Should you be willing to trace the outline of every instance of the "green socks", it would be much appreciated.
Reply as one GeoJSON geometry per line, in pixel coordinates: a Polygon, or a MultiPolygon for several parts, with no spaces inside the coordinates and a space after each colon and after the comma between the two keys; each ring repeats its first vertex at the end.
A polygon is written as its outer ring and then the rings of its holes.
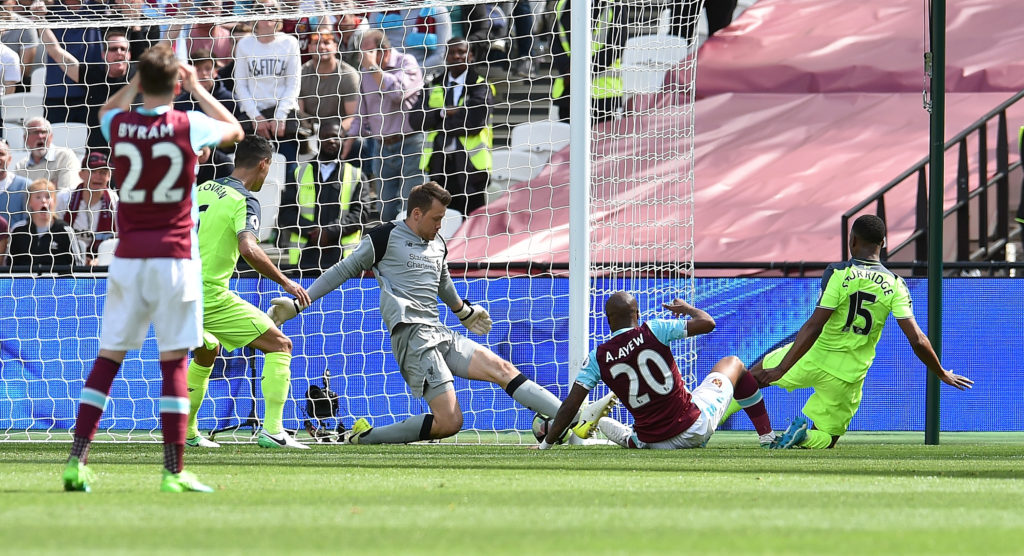
{"type": "Polygon", "coordinates": [[[199,434],[197,420],[197,414],[208,389],[209,379],[212,371],[212,367],[205,367],[200,365],[194,360],[189,364],[187,374],[187,386],[190,403],[186,433],[186,438],[194,438],[199,434]]]}
{"type": "Polygon", "coordinates": [[[282,430],[283,408],[288,396],[290,385],[290,363],[292,355],[286,352],[272,352],[265,354],[262,381],[262,390],[265,403],[265,412],[263,420],[263,427],[266,432],[273,435],[279,434],[282,430]]]}
{"type": "Polygon", "coordinates": [[[720,420],[719,425],[723,423],[732,415],[742,409],[734,398],[730,403],[727,409],[720,420]]]}
{"type": "Polygon", "coordinates": [[[813,429],[807,430],[807,438],[799,445],[804,448],[817,449],[828,449],[832,442],[832,436],[824,431],[813,429]]]}

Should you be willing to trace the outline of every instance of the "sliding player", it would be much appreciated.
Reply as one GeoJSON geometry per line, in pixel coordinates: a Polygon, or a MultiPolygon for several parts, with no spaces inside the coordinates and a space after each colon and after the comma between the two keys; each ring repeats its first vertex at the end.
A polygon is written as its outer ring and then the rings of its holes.
{"type": "Polygon", "coordinates": [[[197,187],[196,202],[199,214],[198,238],[202,265],[204,300],[204,345],[193,352],[194,358],[188,369],[187,381],[190,400],[186,444],[195,447],[216,447],[220,446],[198,434],[197,413],[206,393],[213,364],[221,346],[230,351],[244,345],[255,348],[265,353],[262,382],[265,412],[257,442],[261,447],[309,449],[306,445],[297,442],[282,429],[283,408],[289,392],[292,343],[274,324],[266,314],[231,291],[229,282],[240,254],[258,272],[274,281],[303,304],[310,304],[309,296],[301,286],[284,276],[258,245],[260,202],[249,192],[260,191],[270,168],[273,149],[268,140],[253,134],[237,145],[233,172],[229,177],[205,182],[197,187]]]}
{"type": "Polygon", "coordinates": [[[910,295],[903,279],[895,275],[880,263],[880,251],[885,242],[886,230],[883,220],[873,214],[858,217],[851,229],[850,249],[853,258],[848,262],[829,265],[822,277],[822,291],[815,310],[799,331],[794,342],[771,352],[750,370],[762,386],[775,385],[791,391],[804,388],[814,389],[802,411],[771,447],[780,449],[799,447],[822,449],[831,448],[846,431],[860,404],[864,379],[871,364],[887,317],[892,313],[916,355],[942,382],[962,390],[969,389],[974,382],[943,368],[926,335],[921,331],[913,317],[910,295]],[[814,424],[809,430],[808,418],[814,424]]]}
{"type": "Polygon", "coordinates": [[[711,332],[716,324],[709,314],[678,299],[663,307],[679,315],[688,315],[690,319],[654,319],[639,325],[639,307],[634,295],[620,291],[611,295],[605,303],[605,312],[613,337],[593,350],[558,412],[540,449],[550,448],[561,436],[582,402],[600,381],[604,381],[623,403],[635,420],[632,428],[610,418],[600,418],[598,427],[610,440],[625,448],[678,449],[702,447],[710,439],[734,394],[758,427],[770,432],[771,426],[757,383],[738,358],[732,356],[721,359],[692,394],[687,390],[668,343],[674,340],[711,332]]]}
{"type": "MultiPolygon", "coordinates": [[[[391,335],[392,349],[404,378],[415,396],[426,400],[431,411],[390,425],[373,428],[366,419],[359,419],[346,435],[346,442],[357,444],[403,443],[453,436],[462,429],[463,415],[453,389],[453,375],[495,383],[521,404],[543,415],[552,416],[559,406],[558,398],[523,375],[510,363],[501,359],[487,348],[440,323],[437,302],[439,296],[469,331],[483,335],[491,331],[492,321],[486,309],[463,300],[458,296],[448,271],[446,243],[438,234],[451,195],[434,181],[413,187],[407,202],[409,214],[404,221],[389,222],[369,232],[353,253],[326,271],[309,289],[310,298],[315,301],[364,271],[372,269],[380,287],[380,310],[391,335]]],[[[590,405],[575,431],[579,438],[588,437],[597,419],[613,400],[607,397],[590,405]]],[[[289,298],[273,299],[270,315],[279,326],[306,306],[289,298]]]]}
{"type": "Polygon", "coordinates": [[[101,132],[111,145],[114,178],[119,187],[120,202],[116,217],[120,240],[109,268],[105,306],[103,311],[99,354],[82,390],[71,453],[62,477],[65,490],[89,492],[93,475],[86,465],[89,447],[107,403],[111,386],[127,351],[140,348],[152,322],[156,335],[163,381],[160,408],[164,445],[164,466],[161,491],[213,491],[182,467],[188,399],[186,395],[186,358],[188,350],[202,343],[202,305],[199,260],[193,224],[196,207],[192,203],[198,152],[205,147],[234,144],[244,136],[238,121],[199,84],[193,67],[180,64],[169,47],[160,44],[147,50],[140,58],[136,77],[107,101],[100,111],[101,132]],[[179,75],[184,88],[196,98],[205,113],[176,111],[171,106],[177,92],[179,75]],[[129,112],[130,104],[141,89],[143,106],[129,112]]]}

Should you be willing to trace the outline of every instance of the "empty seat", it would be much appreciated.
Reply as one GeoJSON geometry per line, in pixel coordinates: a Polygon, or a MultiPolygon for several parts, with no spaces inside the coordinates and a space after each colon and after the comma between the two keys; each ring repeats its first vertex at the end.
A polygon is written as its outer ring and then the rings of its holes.
{"type": "Polygon", "coordinates": [[[276,153],[272,156],[271,168],[261,190],[252,194],[260,201],[260,226],[258,238],[261,242],[269,239],[272,231],[275,227],[278,214],[280,209],[282,192],[285,184],[285,168],[286,160],[284,156],[276,153]]]}
{"type": "Polygon", "coordinates": [[[25,128],[19,125],[12,123],[5,122],[4,123],[4,138],[7,142],[12,150],[23,150],[25,147],[25,128]]]}
{"type": "Polygon", "coordinates": [[[14,93],[9,95],[0,95],[0,107],[5,125],[9,123],[22,124],[26,121],[34,117],[44,117],[43,94],[27,93],[14,93]]]}
{"type": "Polygon", "coordinates": [[[499,149],[493,152],[493,166],[489,184],[487,188],[487,202],[489,203],[507,192],[510,186],[515,183],[528,181],[541,173],[546,165],[546,160],[531,153],[513,150],[499,149]]]}
{"type": "Polygon", "coordinates": [[[546,120],[534,122],[527,122],[514,126],[511,131],[509,148],[514,151],[533,153],[549,160],[552,154],[561,150],[569,144],[570,127],[568,123],[546,120]]]}
{"type": "Polygon", "coordinates": [[[80,154],[84,153],[88,145],[89,128],[86,124],[78,123],[52,123],[53,146],[71,148],[80,154]]]}
{"type": "Polygon", "coordinates": [[[30,84],[29,93],[45,96],[45,86],[46,68],[44,67],[33,70],[30,77],[30,84]]]}

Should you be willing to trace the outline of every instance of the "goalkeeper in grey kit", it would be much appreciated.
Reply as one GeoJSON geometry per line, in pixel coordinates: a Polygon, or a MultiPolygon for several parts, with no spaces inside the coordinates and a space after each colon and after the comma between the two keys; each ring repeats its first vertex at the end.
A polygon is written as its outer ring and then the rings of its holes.
{"type": "MultiPolygon", "coordinates": [[[[558,398],[521,374],[514,366],[478,343],[450,329],[440,322],[437,301],[439,296],[470,332],[483,335],[490,331],[493,323],[486,309],[460,298],[448,271],[446,243],[438,234],[451,195],[433,181],[412,188],[407,203],[408,215],[404,221],[389,222],[369,232],[351,254],[329,269],[307,289],[312,301],[316,301],[348,280],[371,268],[380,287],[380,311],[392,338],[392,349],[403,376],[414,396],[425,399],[431,411],[390,425],[373,428],[366,419],[359,419],[345,437],[346,442],[357,444],[403,443],[453,436],[462,429],[463,415],[454,392],[452,375],[495,383],[521,404],[543,415],[553,416],[561,405],[558,398]]],[[[292,297],[275,298],[268,313],[279,326],[304,308],[292,297]]],[[[576,424],[575,435],[588,436],[600,414],[607,413],[607,407],[588,407],[583,414],[592,418],[576,424]]]]}

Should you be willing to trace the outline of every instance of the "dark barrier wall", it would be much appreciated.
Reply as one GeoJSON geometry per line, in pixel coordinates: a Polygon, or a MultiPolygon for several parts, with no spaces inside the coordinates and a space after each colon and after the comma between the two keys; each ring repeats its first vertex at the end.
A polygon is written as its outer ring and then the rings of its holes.
{"type": "MultiPolygon", "coordinates": [[[[72,427],[79,393],[98,348],[99,320],[105,284],[103,279],[0,279],[0,431],[72,427]]],[[[310,382],[320,384],[325,368],[331,372],[331,386],[342,394],[342,417],[367,416],[378,426],[425,410],[427,405],[409,396],[393,358],[379,313],[376,283],[372,280],[353,280],[283,327],[294,342],[292,397],[300,402],[285,406],[286,424],[295,428],[304,417],[305,392],[310,382]]],[[[944,285],[944,364],[976,380],[975,389],[965,394],[943,386],[942,429],[947,430],[1024,430],[1024,417],[1011,409],[1021,407],[1024,370],[1020,336],[1022,281],[1006,279],[947,279],[944,285]]],[[[485,301],[496,324],[487,338],[473,337],[517,365],[522,372],[564,397],[568,389],[568,282],[561,279],[460,279],[456,284],[468,299],[485,301]]],[[[696,378],[701,379],[720,357],[735,354],[750,366],[770,349],[791,339],[812,309],[819,287],[818,279],[698,279],[698,303],[717,319],[718,330],[697,340],[696,378]]],[[[895,323],[890,319],[866,383],[862,405],[851,430],[923,430],[925,368],[917,361],[895,323]]],[[[156,343],[150,336],[140,353],[130,354],[114,387],[102,428],[154,430],[159,427],[156,402],[160,393],[156,343]]],[[[201,429],[229,425],[248,415],[252,408],[250,361],[258,377],[263,358],[247,358],[240,349],[218,362],[200,418],[201,429]]],[[[465,428],[528,430],[532,414],[514,404],[498,387],[455,380],[460,402],[467,411],[465,428]]],[[[780,428],[799,411],[807,395],[768,388],[764,393],[775,425],[780,428]]],[[[279,290],[269,280],[241,279],[234,284],[245,298],[264,309],[279,290]]],[[[919,323],[926,328],[926,283],[922,280],[909,281],[919,323]]],[[[645,315],[667,316],[664,311],[648,312],[667,299],[640,299],[645,315]]],[[[749,422],[741,411],[724,427],[748,430],[749,422]]],[[[606,338],[609,330],[601,318],[592,322],[595,338],[606,338]]],[[[447,310],[441,311],[448,324],[464,332],[447,310]]],[[[656,284],[629,284],[650,291],[656,284]]],[[[594,299],[595,306],[602,307],[604,299],[594,299]]]]}

